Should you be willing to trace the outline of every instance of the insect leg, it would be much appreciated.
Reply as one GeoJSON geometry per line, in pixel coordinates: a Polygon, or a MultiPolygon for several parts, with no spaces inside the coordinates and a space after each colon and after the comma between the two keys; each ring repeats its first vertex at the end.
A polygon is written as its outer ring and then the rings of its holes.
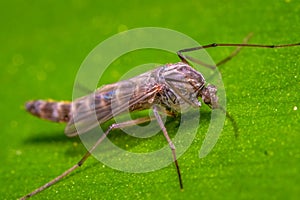
{"type": "Polygon", "coordinates": [[[164,135],[172,151],[173,158],[176,168],[180,185],[180,188],[183,189],[182,178],[181,180],[181,175],[178,163],[176,156],[175,147],[168,134],[161,117],[159,113],[158,114],[157,106],[154,105],[153,108],[153,112],[158,123],[163,132],[164,135]]]}
{"type": "Polygon", "coordinates": [[[142,117],[144,118],[140,118],[124,122],[120,123],[112,124],[106,131],[97,141],[94,145],[82,158],[79,162],[64,172],[63,173],[47,183],[24,196],[19,199],[22,200],[23,200],[28,198],[42,191],[51,186],[65,177],[79,167],[83,165],[83,164],[91,154],[96,148],[106,137],[112,130],[131,126],[144,123],[153,120],[151,119],[156,119],[153,117],[142,117]]]}
{"type": "MultiPolygon", "coordinates": [[[[223,64],[224,64],[230,60],[239,53],[242,47],[243,46],[237,46],[237,48],[228,56],[220,61],[215,65],[210,65],[199,60],[194,58],[187,55],[184,55],[181,53],[185,52],[189,52],[197,50],[200,50],[196,48],[184,49],[177,52],[178,55],[182,61],[187,63],[188,61],[186,60],[189,60],[196,63],[209,68],[212,69],[214,69],[219,66],[223,64]]],[[[253,33],[249,33],[244,39],[242,44],[247,44],[249,40],[253,35],[253,33]]]]}
{"type": "Polygon", "coordinates": [[[231,122],[233,127],[234,133],[236,138],[238,138],[239,134],[239,132],[237,124],[235,120],[231,115],[232,114],[229,114],[227,110],[223,109],[225,108],[221,106],[219,105],[218,104],[218,108],[215,109],[220,109],[226,116],[231,122]]]}
{"type": "MultiPolygon", "coordinates": [[[[220,61],[216,64],[217,67],[223,64],[224,64],[230,60],[239,53],[242,47],[243,46],[238,46],[231,54],[220,61]]],[[[247,44],[249,40],[253,35],[253,33],[249,33],[244,39],[242,44],[247,44]]]]}
{"type": "Polygon", "coordinates": [[[214,43],[207,45],[196,47],[184,49],[178,51],[177,54],[182,61],[183,62],[188,63],[188,60],[197,63],[201,65],[209,68],[214,69],[218,66],[225,63],[237,54],[240,50],[241,47],[248,47],[265,48],[280,48],[287,47],[300,46],[300,43],[287,44],[277,45],[273,45],[253,44],[247,44],[247,42],[250,38],[252,35],[252,33],[251,33],[244,39],[244,43],[237,44],[223,43],[214,43]],[[216,66],[212,65],[210,65],[194,58],[186,55],[182,55],[184,54],[182,53],[195,51],[199,50],[214,47],[222,47],[220,46],[227,47],[240,47],[240,48],[237,48],[231,55],[217,63],[216,66]]]}

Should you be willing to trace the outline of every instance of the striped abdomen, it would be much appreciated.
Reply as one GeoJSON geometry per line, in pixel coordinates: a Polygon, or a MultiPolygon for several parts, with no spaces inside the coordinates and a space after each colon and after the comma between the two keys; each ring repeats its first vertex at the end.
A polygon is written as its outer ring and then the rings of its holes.
{"type": "Polygon", "coordinates": [[[36,101],[31,101],[27,102],[25,106],[27,111],[31,113],[31,114],[40,118],[56,122],[68,122],[71,116],[71,111],[70,113],[71,107],[71,102],[61,101],[62,102],[58,102],[47,100],[49,101],[43,100],[34,100],[36,101]]]}

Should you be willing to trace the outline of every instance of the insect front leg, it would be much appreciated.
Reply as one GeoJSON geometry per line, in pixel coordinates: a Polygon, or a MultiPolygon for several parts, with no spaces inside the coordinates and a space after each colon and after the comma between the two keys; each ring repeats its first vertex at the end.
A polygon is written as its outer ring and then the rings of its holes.
{"type": "Polygon", "coordinates": [[[247,44],[248,40],[252,37],[252,32],[245,37],[244,42],[239,44],[221,43],[214,43],[207,45],[190,48],[184,49],[178,51],[177,54],[182,61],[183,62],[188,64],[188,60],[209,68],[214,69],[218,66],[222,65],[228,61],[236,55],[237,55],[241,48],[241,47],[245,47],[264,48],[282,48],[289,47],[300,46],[300,43],[284,44],[278,45],[274,45],[254,44],[247,44]],[[188,52],[210,48],[212,48],[213,47],[237,47],[235,51],[234,51],[227,57],[219,62],[215,65],[210,65],[192,57],[185,55],[183,55],[183,53],[188,52]]]}
{"type": "Polygon", "coordinates": [[[63,173],[47,183],[24,196],[19,199],[22,200],[23,200],[35,195],[36,194],[48,188],[65,177],[79,167],[82,166],[87,159],[101,142],[103,141],[112,130],[123,128],[135,125],[144,123],[153,120],[151,119],[156,119],[153,117],[142,117],[144,118],[140,118],[133,120],[127,121],[125,122],[112,124],[105,132],[96,142],[92,148],[83,156],[79,162],[64,172],[63,173]]]}
{"type": "MultiPolygon", "coordinates": [[[[190,52],[207,48],[213,47],[220,46],[219,44],[215,44],[215,43],[208,45],[198,47],[183,49],[178,51],[177,54],[182,61],[188,64],[188,60],[189,60],[196,63],[208,68],[213,69],[217,69],[215,68],[223,64],[224,64],[230,60],[239,53],[242,47],[247,44],[250,38],[252,37],[253,33],[249,33],[244,39],[242,44],[233,45],[238,47],[231,53],[231,54],[220,61],[215,65],[211,65],[203,62],[199,60],[187,55],[183,55],[184,52],[190,52]]],[[[231,44],[227,45],[230,46],[230,45],[231,44]]]]}
{"type": "Polygon", "coordinates": [[[153,112],[156,119],[159,125],[162,130],[165,137],[170,147],[172,152],[173,158],[176,168],[180,185],[180,188],[183,189],[183,187],[181,175],[177,159],[176,155],[175,146],[171,140],[164,125],[163,121],[159,113],[158,112],[158,107],[154,105],[153,108],[153,112]]]}

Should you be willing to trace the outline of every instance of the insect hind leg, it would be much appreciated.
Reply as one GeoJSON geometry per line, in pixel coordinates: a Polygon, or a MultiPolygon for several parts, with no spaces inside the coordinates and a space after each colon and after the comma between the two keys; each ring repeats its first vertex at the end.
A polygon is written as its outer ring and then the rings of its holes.
{"type": "Polygon", "coordinates": [[[26,199],[48,188],[56,183],[68,175],[76,169],[83,165],[85,161],[89,158],[92,153],[97,147],[107,136],[112,130],[118,129],[135,125],[144,123],[152,120],[155,117],[142,117],[144,118],[140,118],[124,122],[112,124],[105,132],[96,142],[92,148],[82,157],[80,161],[57,177],[45,184],[31,192],[20,198],[22,200],[26,199]]]}

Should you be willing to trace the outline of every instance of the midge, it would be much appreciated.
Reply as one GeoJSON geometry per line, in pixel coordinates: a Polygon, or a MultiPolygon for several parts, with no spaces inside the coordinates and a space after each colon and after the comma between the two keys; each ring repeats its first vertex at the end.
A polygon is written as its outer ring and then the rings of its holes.
{"type": "Polygon", "coordinates": [[[226,112],[218,103],[217,88],[213,85],[207,84],[202,74],[191,67],[188,60],[205,66],[214,69],[232,58],[240,51],[241,47],[276,48],[285,47],[300,46],[300,43],[291,44],[275,45],[247,44],[251,34],[240,44],[231,44],[227,43],[219,44],[215,43],[203,46],[185,49],[176,52],[182,61],[174,64],[167,64],[130,79],[103,86],[89,95],[79,98],[72,102],[61,101],[59,102],[39,100],[26,102],[26,110],[35,116],[55,122],[63,122],[67,123],[65,130],[67,136],[72,137],[86,132],[113,118],[115,116],[123,113],[128,110],[131,112],[148,109],[152,109],[155,116],[139,118],[134,120],[112,124],[88,151],[79,162],[55,178],[44,185],[20,198],[25,199],[34,195],[44,190],[57,182],[82,165],[95,149],[112,130],[144,123],[151,120],[156,120],[162,131],[170,147],[177,171],[180,189],[183,185],[174,145],[171,140],[165,127],[160,114],[172,115],[180,112],[180,108],[189,107],[193,107],[197,108],[201,107],[200,98],[206,104],[213,109],[221,109],[226,112]],[[218,46],[237,47],[229,56],[219,62],[214,66],[206,64],[196,59],[183,54],[184,53],[218,46]],[[93,120],[93,117],[96,112],[97,121],[93,120]],[[117,90],[117,88],[127,88],[124,90],[117,90]],[[112,111],[112,104],[115,110],[112,111]],[[165,111],[161,108],[161,107],[165,107],[165,111]]]}

